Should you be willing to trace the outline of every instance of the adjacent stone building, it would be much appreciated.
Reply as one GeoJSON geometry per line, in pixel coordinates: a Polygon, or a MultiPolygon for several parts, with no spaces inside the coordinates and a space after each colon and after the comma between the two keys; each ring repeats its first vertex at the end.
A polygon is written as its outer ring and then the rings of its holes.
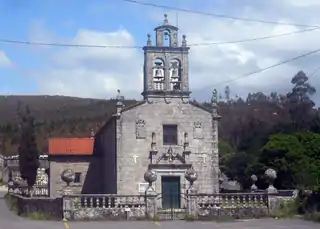
{"type": "MultiPolygon", "coordinates": [[[[190,101],[189,76],[189,62],[188,58],[189,52],[185,34],[179,42],[178,28],[169,24],[166,14],[164,24],[155,28],[155,39],[153,43],[150,34],[144,49],[144,68],[143,101],[130,106],[124,106],[123,97],[119,94],[117,98],[116,111],[106,122],[92,140],[91,149],[84,154],[85,149],[72,150],[78,153],[68,153],[66,148],[60,155],[49,147],[50,171],[50,193],[56,193],[64,185],[58,180],[61,172],[66,168],[72,168],[81,178],[83,182],[78,182],[80,186],[84,184],[82,193],[107,193],[132,195],[143,194],[148,184],[144,180],[144,174],[147,169],[152,169],[156,171],[158,176],[153,188],[157,193],[162,194],[162,205],[168,204],[170,198],[175,197],[177,208],[180,203],[181,195],[185,194],[188,184],[184,176],[186,170],[192,167],[198,174],[198,180],[194,183],[198,193],[219,193],[218,123],[219,117],[216,104],[216,91],[212,97],[213,109],[209,110],[195,103],[190,101]],[[90,166],[93,174],[88,178],[88,173],[90,166]],[[85,188],[85,179],[91,188],[85,188]]],[[[80,145],[81,140],[77,139],[74,145],[80,145]]]]}

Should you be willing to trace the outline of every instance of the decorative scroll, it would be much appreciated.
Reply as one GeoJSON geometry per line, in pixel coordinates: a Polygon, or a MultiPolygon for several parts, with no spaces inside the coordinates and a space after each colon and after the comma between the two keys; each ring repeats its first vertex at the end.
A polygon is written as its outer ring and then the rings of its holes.
{"type": "Polygon", "coordinates": [[[138,119],[136,122],[136,139],[145,139],[146,137],[146,124],[145,120],[141,119],[138,119]]]}
{"type": "Polygon", "coordinates": [[[203,123],[200,121],[196,121],[195,123],[194,121],[193,134],[193,138],[196,139],[203,139],[204,135],[203,137],[203,123]]]}

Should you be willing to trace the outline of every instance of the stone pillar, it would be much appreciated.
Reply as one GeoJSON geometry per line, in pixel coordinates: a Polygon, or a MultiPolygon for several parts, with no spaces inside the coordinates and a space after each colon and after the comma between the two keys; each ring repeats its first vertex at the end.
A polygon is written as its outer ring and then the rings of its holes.
{"type": "Polygon", "coordinates": [[[144,173],[144,179],[149,185],[145,192],[145,210],[146,218],[153,219],[157,216],[157,210],[156,201],[157,195],[155,191],[152,186],[152,183],[156,181],[157,179],[157,175],[156,171],[149,169],[144,173]]]}
{"type": "Polygon", "coordinates": [[[61,178],[66,184],[66,186],[63,191],[62,196],[63,214],[63,220],[66,221],[70,220],[72,217],[72,212],[73,208],[72,203],[72,199],[71,194],[72,196],[72,191],[69,185],[70,183],[74,181],[75,175],[72,169],[67,169],[61,172],[61,178]]]}
{"type": "Polygon", "coordinates": [[[218,135],[218,124],[221,117],[218,113],[218,102],[217,91],[215,88],[212,93],[211,101],[212,109],[212,143],[213,141],[212,148],[212,153],[211,157],[213,161],[212,166],[212,170],[211,172],[213,176],[214,182],[213,193],[219,193],[220,191],[219,176],[219,160],[218,135]]]}
{"type": "Polygon", "coordinates": [[[195,196],[196,192],[196,190],[193,184],[197,180],[198,174],[193,170],[195,169],[191,168],[185,172],[185,177],[190,183],[190,185],[187,191],[187,202],[188,200],[187,207],[187,213],[188,217],[193,217],[191,218],[195,219],[199,216],[198,215],[197,196],[195,196]]]}
{"type": "Polygon", "coordinates": [[[276,195],[278,192],[276,188],[275,188],[273,184],[275,179],[277,178],[277,174],[275,170],[270,168],[265,171],[265,177],[267,178],[269,185],[270,186],[266,189],[268,201],[268,208],[269,214],[273,212],[274,211],[274,207],[276,200],[277,202],[277,197],[276,195]]]}

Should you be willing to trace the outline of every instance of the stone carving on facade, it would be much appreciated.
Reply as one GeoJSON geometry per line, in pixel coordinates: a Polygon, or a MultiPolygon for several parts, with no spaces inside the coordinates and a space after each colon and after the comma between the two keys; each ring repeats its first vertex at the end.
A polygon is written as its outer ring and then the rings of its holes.
{"type": "Polygon", "coordinates": [[[200,121],[196,121],[194,122],[193,131],[193,138],[196,139],[203,139],[204,135],[203,134],[203,123],[200,121]]]}
{"type": "Polygon", "coordinates": [[[146,124],[145,120],[141,119],[137,119],[139,120],[136,120],[136,139],[145,139],[146,137],[146,124]]]}
{"type": "Polygon", "coordinates": [[[168,151],[162,154],[156,161],[156,162],[158,165],[161,160],[169,161],[167,162],[171,163],[175,160],[178,160],[184,164],[186,163],[185,158],[185,157],[176,152],[173,151],[172,147],[169,147],[168,151]]]}

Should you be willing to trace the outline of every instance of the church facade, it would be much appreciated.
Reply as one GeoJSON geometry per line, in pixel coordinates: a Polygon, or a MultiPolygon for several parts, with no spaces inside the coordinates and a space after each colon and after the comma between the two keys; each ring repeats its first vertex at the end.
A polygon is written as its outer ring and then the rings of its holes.
{"type": "Polygon", "coordinates": [[[182,40],[179,44],[178,28],[168,23],[167,17],[165,14],[164,24],[155,28],[155,42],[150,41],[152,36],[148,35],[147,45],[143,48],[144,52],[144,70],[143,101],[130,107],[122,107],[120,95],[117,107],[118,111],[115,115],[114,124],[116,131],[115,157],[116,189],[116,194],[134,194],[143,193],[145,189],[144,173],[148,168],[157,171],[158,178],[154,185],[154,191],[164,194],[165,189],[169,187],[180,192],[185,192],[188,187],[184,174],[186,170],[192,167],[198,174],[198,179],[195,185],[198,191],[202,193],[215,193],[219,191],[218,119],[216,108],[208,110],[190,101],[189,78],[189,63],[188,59],[189,51],[186,40],[186,36],[182,35],[182,40]]]}
{"type": "MultiPolygon", "coordinates": [[[[165,14],[164,24],[155,28],[155,42],[149,34],[147,43],[144,49],[144,68],[143,101],[133,105],[123,106],[123,97],[119,94],[117,98],[116,112],[96,134],[92,153],[101,163],[100,167],[95,165],[95,171],[100,171],[96,178],[96,182],[102,183],[99,187],[102,193],[125,195],[132,195],[143,194],[148,185],[144,180],[144,174],[146,170],[151,169],[157,172],[157,180],[153,184],[154,190],[165,198],[174,192],[177,198],[187,191],[189,185],[184,176],[186,170],[192,167],[198,174],[198,178],[194,185],[198,193],[205,193],[210,194],[219,192],[219,163],[218,140],[218,122],[220,117],[217,113],[216,96],[212,96],[213,108],[209,110],[195,103],[190,101],[189,76],[189,48],[184,35],[179,39],[178,28],[168,23],[167,17],[165,14]]],[[[49,170],[54,173],[55,167],[49,170]]],[[[59,171],[62,169],[60,164],[59,171]]]]}

